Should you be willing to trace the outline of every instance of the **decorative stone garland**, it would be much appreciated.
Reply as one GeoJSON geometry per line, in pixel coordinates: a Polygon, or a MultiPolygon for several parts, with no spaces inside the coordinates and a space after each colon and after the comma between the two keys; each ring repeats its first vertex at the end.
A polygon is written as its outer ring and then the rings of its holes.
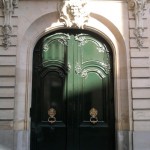
{"type": "Polygon", "coordinates": [[[129,6],[129,9],[133,10],[133,14],[135,18],[135,26],[134,33],[137,43],[138,48],[141,49],[143,46],[143,34],[144,30],[143,23],[143,19],[144,11],[146,10],[145,6],[147,2],[147,0],[129,0],[128,2],[129,6]]]}
{"type": "Polygon", "coordinates": [[[11,18],[14,11],[14,8],[17,7],[18,1],[16,0],[2,0],[2,3],[3,7],[2,5],[4,16],[4,24],[2,28],[3,39],[2,40],[2,45],[3,45],[5,49],[9,49],[8,48],[11,44],[10,39],[12,31],[11,18]]]}

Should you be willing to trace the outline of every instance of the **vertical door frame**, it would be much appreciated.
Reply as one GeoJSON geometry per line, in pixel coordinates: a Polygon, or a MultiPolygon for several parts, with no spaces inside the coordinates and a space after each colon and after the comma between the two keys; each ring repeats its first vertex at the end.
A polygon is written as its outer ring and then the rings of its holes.
{"type": "MultiPolygon", "coordinates": [[[[15,105],[14,124],[15,137],[14,138],[14,149],[18,150],[21,149],[29,150],[30,140],[30,115],[29,117],[30,111],[31,102],[32,82],[32,59],[34,47],[39,39],[45,35],[53,31],[65,28],[64,25],[58,22],[57,21],[58,12],[53,12],[39,18],[32,23],[25,32],[18,46],[17,58],[16,83],[15,105]],[[44,19],[44,24],[41,25],[41,23],[44,19]],[[22,139],[22,141],[18,140],[22,139]],[[55,25],[52,24],[55,23],[55,25]]],[[[132,136],[131,138],[132,132],[132,124],[131,105],[130,84],[130,78],[129,61],[128,63],[129,58],[125,42],[121,34],[115,25],[110,21],[104,17],[97,14],[92,13],[88,24],[86,25],[85,29],[90,31],[95,32],[104,38],[112,48],[114,61],[114,85],[115,83],[114,92],[115,114],[116,122],[115,120],[116,132],[116,144],[117,150],[132,150],[132,136]]]]}

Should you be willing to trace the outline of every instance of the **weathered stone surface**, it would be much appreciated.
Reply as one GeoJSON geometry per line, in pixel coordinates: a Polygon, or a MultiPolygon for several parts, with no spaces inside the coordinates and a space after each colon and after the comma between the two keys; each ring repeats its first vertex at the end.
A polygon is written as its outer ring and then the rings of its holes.
{"type": "MultiPolygon", "coordinates": [[[[11,36],[14,35],[12,36],[17,36],[18,32],[18,28],[19,27],[16,26],[12,27],[12,31],[11,36]]],[[[2,36],[3,35],[2,30],[2,26],[0,26],[0,36],[2,36]]]]}
{"type": "Polygon", "coordinates": [[[0,88],[0,95],[1,99],[3,97],[14,97],[14,88],[0,88]]]}
{"type": "MultiPolygon", "coordinates": [[[[143,37],[146,38],[148,38],[148,29],[144,29],[143,33],[143,37]]],[[[135,38],[134,29],[130,29],[130,38],[135,38]]]]}
{"type": "Polygon", "coordinates": [[[150,121],[134,121],[134,131],[150,131],[150,121]]]}
{"type": "Polygon", "coordinates": [[[150,52],[148,50],[143,52],[144,51],[132,51],[131,49],[131,58],[149,58],[150,56],[150,52]]]}
{"type": "Polygon", "coordinates": [[[0,130],[0,150],[13,150],[13,135],[14,137],[13,132],[12,130],[0,130]]]}
{"type": "Polygon", "coordinates": [[[144,89],[133,89],[132,92],[132,97],[135,98],[150,98],[150,89],[146,89],[148,88],[144,89]]]}
{"type": "Polygon", "coordinates": [[[0,121],[0,130],[13,130],[13,121],[0,121]]]}
{"type": "Polygon", "coordinates": [[[132,144],[130,139],[131,139],[132,136],[130,135],[132,135],[130,131],[118,131],[117,134],[118,144],[116,149],[119,150],[129,150],[131,145],[132,144]]]}
{"type": "Polygon", "coordinates": [[[4,108],[2,109],[6,108],[4,109],[8,108],[11,109],[9,108],[14,108],[14,99],[12,98],[13,99],[7,98],[8,99],[4,98],[6,99],[1,98],[0,101],[0,108],[4,108]]]}
{"type": "Polygon", "coordinates": [[[0,86],[2,87],[11,86],[15,86],[15,77],[0,77],[0,86]]]}
{"type": "MultiPolygon", "coordinates": [[[[16,46],[17,44],[17,37],[10,37],[9,42],[10,40],[11,45],[10,43],[11,46],[16,46]]],[[[3,45],[2,42],[3,37],[0,37],[0,45],[2,46],[3,45]]]]}
{"type": "Polygon", "coordinates": [[[132,73],[132,77],[144,77],[142,78],[146,77],[150,77],[150,68],[132,68],[132,72],[130,73],[132,73]]]}
{"type": "Polygon", "coordinates": [[[144,100],[146,99],[134,99],[133,102],[133,108],[136,109],[150,109],[150,99],[144,100]]]}
{"type": "MultiPolygon", "coordinates": [[[[130,19],[129,22],[129,27],[131,28],[135,28],[135,20],[134,19],[130,19]]],[[[146,28],[148,27],[148,23],[147,19],[143,19],[143,27],[146,28]]]]}
{"type": "Polygon", "coordinates": [[[6,66],[11,65],[16,65],[16,57],[14,56],[9,56],[11,57],[7,56],[2,56],[4,57],[0,57],[0,65],[8,65],[6,66]]]}
{"type": "Polygon", "coordinates": [[[133,150],[150,150],[150,130],[149,132],[147,131],[143,132],[145,131],[134,131],[133,134],[133,150]]]}
{"type": "Polygon", "coordinates": [[[150,120],[150,110],[134,110],[133,113],[133,119],[136,120],[150,120]]]}
{"type": "Polygon", "coordinates": [[[14,114],[14,110],[0,110],[0,119],[3,120],[11,120],[14,118],[13,114],[14,116],[13,112],[14,114]]]}
{"type": "Polygon", "coordinates": [[[16,70],[15,66],[0,66],[0,76],[15,76],[15,68],[16,70]]]}
{"type": "MultiPolygon", "coordinates": [[[[17,26],[18,24],[18,17],[13,17],[12,19],[12,23],[11,21],[12,26],[17,26]]],[[[4,18],[2,17],[0,17],[0,25],[3,25],[4,23],[4,18]]]]}
{"type": "Polygon", "coordinates": [[[149,58],[142,58],[134,59],[136,58],[133,59],[132,57],[131,62],[131,67],[144,67],[142,68],[149,67],[150,66],[150,62],[149,58]]]}
{"type": "Polygon", "coordinates": [[[5,50],[3,46],[0,46],[0,56],[13,56],[11,55],[15,56],[16,54],[16,48],[17,50],[16,46],[10,47],[9,46],[9,50],[5,50]]]}
{"type": "Polygon", "coordinates": [[[143,87],[147,88],[150,87],[150,79],[132,79],[132,87],[135,88],[143,87]]]}
{"type": "MultiPolygon", "coordinates": [[[[130,48],[138,48],[137,42],[136,39],[132,38],[130,40],[130,48]]],[[[147,38],[143,38],[143,44],[142,48],[148,48],[149,46],[149,39],[147,38]]]]}

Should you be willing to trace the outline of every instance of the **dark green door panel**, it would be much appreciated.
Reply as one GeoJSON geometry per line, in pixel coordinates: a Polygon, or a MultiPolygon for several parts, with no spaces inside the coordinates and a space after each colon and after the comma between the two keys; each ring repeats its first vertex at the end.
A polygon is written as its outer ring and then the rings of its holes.
{"type": "Polygon", "coordinates": [[[113,90],[113,84],[110,84],[110,82],[113,82],[112,70],[112,56],[107,47],[105,43],[102,43],[88,34],[79,34],[74,37],[77,42],[77,48],[75,52],[76,54],[75,62],[75,73],[76,71],[75,78],[75,89],[78,89],[78,101],[76,105],[77,110],[79,115],[77,117],[78,125],[77,123],[78,131],[77,135],[79,140],[79,149],[84,150],[92,150],[90,149],[99,150],[99,149],[106,150],[113,150],[114,148],[113,141],[114,143],[114,136],[112,132],[114,129],[113,111],[112,113],[110,108],[114,106],[110,104],[113,103],[113,94],[108,91],[113,90]],[[90,120],[91,116],[90,116],[89,112],[93,108],[98,111],[97,117],[98,121],[96,124],[91,123],[90,120]]]}
{"type": "MultiPolygon", "coordinates": [[[[34,51],[33,58],[32,104],[31,113],[31,150],[92,150],[115,150],[115,125],[114,116],[113,77],[113,59],[111,49],[105,40],[97,35],[83,30],[62,30],[42,38],[37,44],[34,51]],[[55,109],[56,113],[55,117],[57,122],[52,123],[48,122],[49,115],[47,111],[51,108],[55,109]],[[97,113],[94,117],[90,113],[90,109],[97,111],[97,113]]],[[[55,120],[54,118],[50,118],[50,120],[55,120]]]]}
{"type": "Polygon", "coordinates": [[[67,135],[68,133],[66,113],[67,106],[66,97],[66,80],[68,69],[66,64],[67,60],[66,61],[67,53],[66,54],[67,46],[67,37],[63,34],[59,34],[54,36],[48,37],[41,41],[39,43],[35,48],[34,52],[33,63],[33,75],[32,106],[31,111],[32,109],[31,120],[31,149],[36,150],[50,150],[48,149],[54,150],[58,149],[67,150],[67,135]],[[48,122],[48,111],[51,107],[56,110],[56,123],[52,124],[48,122]],[[55,50],[59,51],[57,54],[55,50]]]}

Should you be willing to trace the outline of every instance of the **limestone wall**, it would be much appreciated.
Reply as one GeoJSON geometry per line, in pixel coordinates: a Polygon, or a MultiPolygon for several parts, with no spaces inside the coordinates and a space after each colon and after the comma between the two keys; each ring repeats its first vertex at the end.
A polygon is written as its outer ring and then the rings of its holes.
{"type": "Polygon", "coordinates": [[[144,31],[143,34],[143,45],[141,49],[139,50],[137,46],[136,39],[134,34],[135,24],[135,19],[133,15],[132,11],[129,11],[129,15],[130,43],[130,48],[131,68],[131,74],[132,84],[131,82],[132,92],[133,112],[133,149],[136,150],[146,150],[150,148],[150,142],[149,144],[150,138],[150,30],[149,26],[150,22],[150,3],[148,3],[145,8],[143,18],[144,31]]]}
{"type": "Polygon", "coordinates": [[[17,49],[18,21],[18,15],[16,11],[17,8],[15,8],[14,12],[12,15],[11,23],[12,25],[12,32],[10,36],[11,45],[10,45],[9,49],[6,50],[3,46],[2,41],[3,37],[2,28],[4,24],[4,14],[2,5],[0,3],[0,149],[3,150],[12,150],[13,148],[14,135],[13,131],[14,123],[13,124],[14,116],[14,109],[15,93],[15,89],[16,65],[16,53],[17,49]]]}

